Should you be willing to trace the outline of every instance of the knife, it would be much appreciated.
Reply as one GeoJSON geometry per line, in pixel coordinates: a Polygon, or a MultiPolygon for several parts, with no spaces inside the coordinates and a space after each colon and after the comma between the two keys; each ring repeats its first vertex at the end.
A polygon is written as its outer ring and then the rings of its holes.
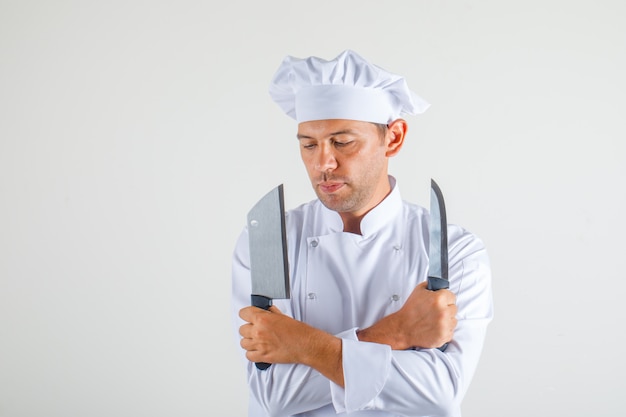
{"type": "MultiPolygon", "coordinates": [[[[252,290],[251,305],[267,310],[271,307],[273,299],[286,299],[290,297],[289,275],[285,223],[284,197],[283,185],[281,184],[263,196],[247,214],[249,241],[252,290]]],[[[266,369],[272,364],[260,362],[255,366],[262,371],[266,369]]]]}
{"type": "MultiPolygon", "coordinates": [[[[430,208],[429,241],[429,260],[428,279],[427,289],[435,291],[449,288],[448,271],[448,252],[447,229],[447,221],[445,205],[442,192],[437,183],[431,178],[430,208]]],[[[437,349],[443,351],[447,348],[447,343],[437,349]]]]}

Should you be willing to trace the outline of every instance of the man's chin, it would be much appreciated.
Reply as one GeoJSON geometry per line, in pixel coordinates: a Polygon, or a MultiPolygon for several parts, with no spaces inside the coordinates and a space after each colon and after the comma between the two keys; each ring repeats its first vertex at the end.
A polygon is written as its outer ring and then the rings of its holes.
{"type": "Polygon", "coordinates": [[[349,207],[350,205],[345,199],[335,195],[331,195],[323,194],[318,193],[318,198],[323,205],[330,210],[338,212],[342,212],[349,211],[349,207]]]}

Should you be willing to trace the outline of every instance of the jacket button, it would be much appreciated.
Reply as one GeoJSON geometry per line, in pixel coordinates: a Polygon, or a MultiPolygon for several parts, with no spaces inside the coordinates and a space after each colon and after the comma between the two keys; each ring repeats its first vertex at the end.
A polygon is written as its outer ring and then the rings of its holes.
{"type": "Polygon", "coordinates": [[[316,298],[316,294],[314,292],[310,292],[310,294],[309,292],[307,296],[308,298],[308,299],[312,300],[316,298]]]}
{"type": "Polygon", "coordinates": [[[311,246],[315,248],[316,247],[318,246],[318,242],[317,240],[313,240],[311,243],[311,246]]]}
{"type": "Polygon", "coordinates": [[[395,302],[399,300],[400,298],[397,294],[393,294],[395,295],[392,295],[391,300],[395,302]]]}

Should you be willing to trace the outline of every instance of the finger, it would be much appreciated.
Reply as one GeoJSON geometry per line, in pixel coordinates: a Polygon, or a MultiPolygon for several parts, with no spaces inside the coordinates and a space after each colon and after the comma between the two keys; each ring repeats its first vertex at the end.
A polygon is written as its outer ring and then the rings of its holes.
{"type": "Polygon", "coordinates": [[[240,345],[244,350],[248,351],[251,343],[251,339],[242,338],[240,341],[240,345]]]}
{"type": "Polygon", "coordinates": [[[253,323],[258,315],[261,314],[265,314],[269,312],[265,310],[254,306],[248,306],[243,308],[242,308],[239,313],[240,318],[241,318],[245,321],[253,323]]]}
{"type": "Polygon", "coordinates": [[[257,345],[254,340],[246,338],[242,338],[240,341],[240,346],[245,350],[249,352],[258,350],[257,349],[257,345]]]}
{"type": "Polygon", "coordinates": [[[447,290],[442,290],[442,294],[445,294],[446,301],[447,305],[455,305],[456,303],[456,295],[452,292],[451,291],[446,289],[447,290]]]}
{"type": "Polygon", "coordinates": [[[252,321],[252,316],[253,314],[252,307],[248,306],[243,308],[239,311],[239,317],[244,320],[248,322],[252,321]]]}
{"type": "Polygon", "coordinates": [[[251,362],[259,362],[259,360],[257,358],[257,353],[254,351],[247,351],[245,357],[251,362]]]}
{"type": "Polygon", "coordinates": [[[449,291],[444,289],[436,291],[430,291],[430,296],[432,301],[437,308],[441,309],[445,309],[450,307],[454,304],[454,300],[451,296],[449,291]]]}
{"type": "Polygon", "coordinates": [[[247,323],[239,327],[239,334],[244,338],[250,338],[252,329],[252,325],[249,323],[247,323]]]}

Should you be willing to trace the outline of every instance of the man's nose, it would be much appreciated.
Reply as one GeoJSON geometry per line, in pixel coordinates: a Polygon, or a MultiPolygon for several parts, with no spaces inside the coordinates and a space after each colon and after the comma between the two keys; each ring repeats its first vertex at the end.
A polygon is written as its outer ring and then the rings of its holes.
{"type": "Polygon", "coordinates": [[[321,172],[326,172],[326,171],[335,169],[337,166],[337,162],[333,151],[330,146],[320,146],[319,154],[318,154],[315,166],[315,169],[321,172]]]}

